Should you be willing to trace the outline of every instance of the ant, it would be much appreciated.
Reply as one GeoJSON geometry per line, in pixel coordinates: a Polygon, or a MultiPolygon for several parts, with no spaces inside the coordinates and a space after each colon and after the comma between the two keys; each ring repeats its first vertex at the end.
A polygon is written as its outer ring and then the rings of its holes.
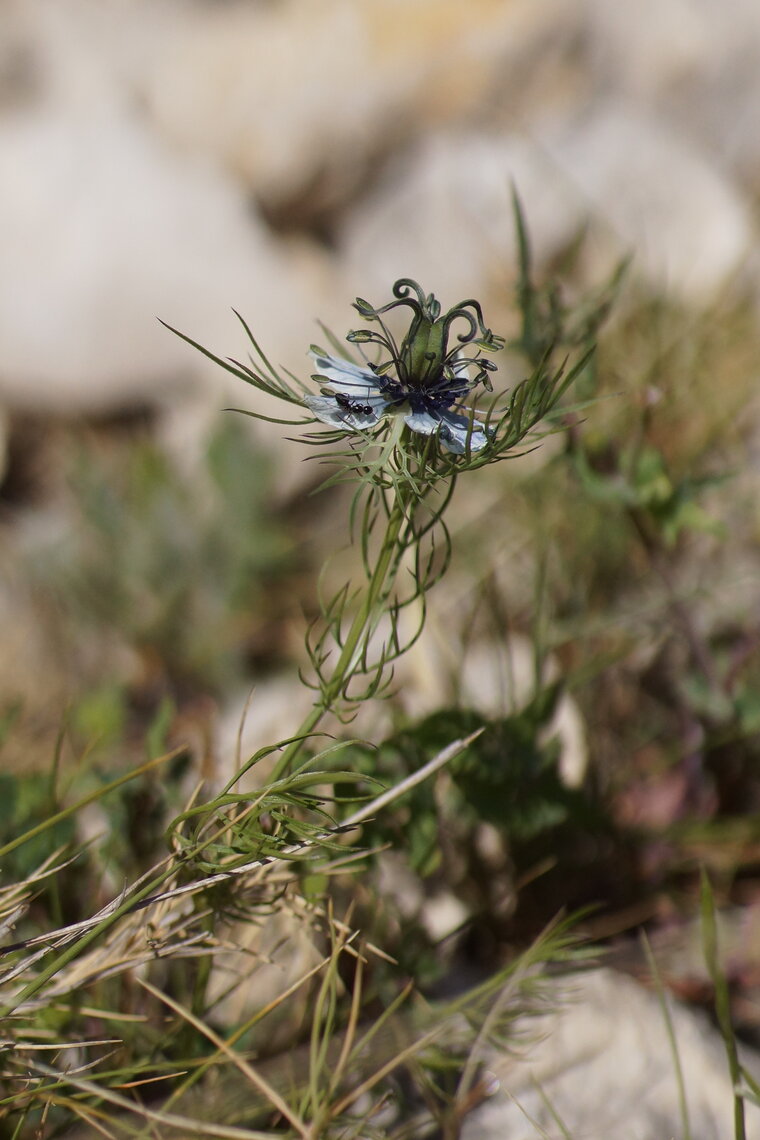
{"type": "Polygon", "coordinates": [[[335,398],[336,402],[343,411],[354,413],[362,413],[367,415],[371,415],[373,411],[372,405],[367,404],[363,405],[359,403],[355,403],[344,393],[335,393],[335,398]]]}

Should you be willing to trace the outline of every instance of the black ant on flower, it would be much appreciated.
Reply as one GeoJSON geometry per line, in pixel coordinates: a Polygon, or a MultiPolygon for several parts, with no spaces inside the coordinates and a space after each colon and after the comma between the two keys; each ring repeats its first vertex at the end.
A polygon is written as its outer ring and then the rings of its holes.
{"type": "Polygon", "coordinates": [[[343,411],[354,413],[362,413],[368,415],[373,414],[373,409],[371,405],[354,402],[344,393],[339,392],[334,394],[336,402],[343,411]]]}

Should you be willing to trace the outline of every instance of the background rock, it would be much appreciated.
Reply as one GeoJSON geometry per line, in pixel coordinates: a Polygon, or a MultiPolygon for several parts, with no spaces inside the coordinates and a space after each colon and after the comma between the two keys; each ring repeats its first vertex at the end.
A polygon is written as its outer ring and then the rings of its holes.
{"type": "MultiPolygon", "coordinates": [[[[673,1057],[659,1000],[632,980],[611,970],[599,970],[556,986],[555,997],[566,1004],[524,1028],[528,1039],[519,1056],[492,1057],[488,1063],[489,1075],[499,1082],[499,1091],[465,1122],[462,1140],[532,1140],[537,1135],[557,1136],[567,1134],[593,1140],[642,1140],[683,1134],[673,1057]],[[558,1129],[558,1117],[567,1133],[558,1129]]],[[[693,1140],[727,1140],[732,1133],[732,1089],[722,1040],[705,1019],[676,1004],[670,1010],[684,1082],[693,1140]]],[[[747,1103],[747,1139],[760,1136],[760,1110],[747,1103]]],[[[742,1060],[752,1074],[760,1072],[760,1057],[748,1052],[742,1060]]]]}

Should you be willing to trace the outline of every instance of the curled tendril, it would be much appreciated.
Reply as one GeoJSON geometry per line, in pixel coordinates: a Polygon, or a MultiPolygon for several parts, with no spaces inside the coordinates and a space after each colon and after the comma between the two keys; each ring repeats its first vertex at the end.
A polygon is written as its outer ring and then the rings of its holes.
{"type": "Polygon", "coordinates": [[[478,324],[473,316],[464,305],[459,305],[448,311],[443,320],[445,334],[447,339],[452,323],[459,319],[465,320],[468,325],[468,332],[457,334],[457,340],[462,344],[470,343],[475,337],[478,331],[478,324]]]}
{"type": "Polygon", "coordinates": [[[392,292],[395,298],[400,299],[407,299],[412,290],[417,296],[420,307],[424,307],[427,299],[419,284],[412,279],[406,278],[400,278],[392,285],[392,292]]]}
{"type": "Polygon", "coordinates": [[[355,302],[354,306],[366,320],[380,320],[382,315],[393,309],[404,306],[411,308],[417,317],[422,316],[422,307],[418,301],[410,297],[403,297],[387,303],[379,308],[369,307],[365,301],[360,305],[355,302]]]}
{"type": "Polygon", "coordinates": [[[382,315],[389,311],[402,306],[410,308],[418,319],[434,322],[439,319],[441,308],[440,304],[433,294],[426,295],[417,282],[407,278],[400,278],[392,286],[393,300],[378,308],[371,306],[365,299],[357,298],[353,305],[366,320],[379,320],[382,315]]]}
{"type": "Polygon", "coordinates": [[[440,315],[441,307],[434,294],[426,295],[416,281],[406,278],[400,278],[393,284],[392,291],[395,297],[415,308],[423,319],[437,321],[440,315]],[[417,294],[418,302],[414,302],[409,296],[410,290],[417,294]]]}
{"type": "Polygon", "coordinates": [[[459,303],[447,312],[443,319],[447,337],[451,325],[455,319],[465,319],[468,323],[468,332],[456,336],[460,343],[469,343],[473,341],[486,350],[495,351],[504,347],[505,342],[504,338],[497,336],[485,325],[481,307],[478,301],[474,299],[468,299],[459,303]],[[482,336],[475,340],[478,330],[482,336]]]}
{"type": "MultiPolygon", "coordinates": [[[[365,320],[382,322],[382,315],[392,310],[403,306],[411,309],[416,319],[435,323],[442,320],[446,339],[453,323],[460,319],[467,323],[467,330],[456,335],[460,345],[474,342],[486,351],[495,351],[504,347],[504,339],[494,334],[485,324],[480,304],[476,299],[470,298],[460,302],[441,317],[441,306],[433,293],[426,295],[417,282],[409,278],[399,278],[392,287],[393,300],[377,308],[362,298],[357,298],[353,305],[365,320]]],[[[352,333],[350,337],[356,343],[371,341],[392,347],[378,335],[352,333]]]]}

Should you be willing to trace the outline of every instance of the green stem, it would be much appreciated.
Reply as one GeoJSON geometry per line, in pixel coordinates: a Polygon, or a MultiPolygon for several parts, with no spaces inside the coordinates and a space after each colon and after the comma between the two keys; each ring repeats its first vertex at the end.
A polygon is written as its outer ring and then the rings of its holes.
{"type": "Polygon", "coordinates": [[[355,614],[330,679],[322,687],[319,697],[282,754],[270,777],[273,782],[289,771],[305,741],[315,730],[326,713],[331,709],[342,693],[355,668],[357,654],[367,637],[375,628],[384,603],[393,586],[401,556],[407,544],[399,542],[406,517],[406,505],[399,492],[390,514],[382,547],[363,599],[355,614]]]}

